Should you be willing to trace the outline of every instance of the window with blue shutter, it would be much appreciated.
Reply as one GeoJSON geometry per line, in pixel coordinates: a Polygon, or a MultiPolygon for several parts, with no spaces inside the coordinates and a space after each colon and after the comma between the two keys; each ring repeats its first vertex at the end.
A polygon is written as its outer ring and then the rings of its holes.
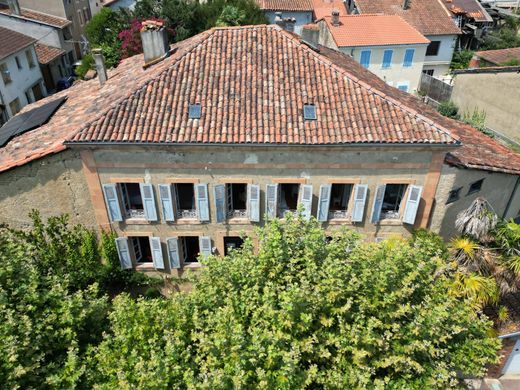
{"type": "Polygon", "coordinates": [[[278,184],[268,184],[266,187],[266,213],[268,218],[277,218],[278,202],[278,184]]]}
{"type": "Polygon", "coordinates": [[[159,184],[159,192],[161,204],[162,214],[164,220],[169,222],[174,221],[175,217],[174,216],[173,200],[172,191],[172,186],[169,184],[159,184]]]}
{"type": "Polygon", "coordinates": [[[259,222],[260,218],[260,186],[251,184],[248,187],[248,212],[250,221],[255,222],[259,222]]]}
{"type": "Polygon", "coordinates": [[[371,51],[369,50],[365,50],[361,51],[360,59],[360,63],[363,67],[368,68],[370,64],[371,55],[371,51]]]}
{"type": "Polygon", "coordinates": [[[364,212],[366,201],[368,190],[368,186],[365,184],[359,184],[355,186],[354,199],[354,203],[352,211],[352,219],[351,217],[352,222],[362,222],[364,216],[364,212]]]}
{"type": "Polygon", "coordinates": [[[406,49],[404,58],[403,65],[405,67],[410,67],[412,66],[415,49],[406,49]]]}
{"type": "Polygon", "coordinates": [[[200,254],[201,254],[203,258],[207,258],[207,257],[211,256],[212,252],[211,242],[211,238],[206,236],[200,236],[199,239],[200,254]]]}
{"type": "Polygon", "coordinates": [[[400,90],[404,92],[408,92],[408,84],[399,84],[398,83],[397,88],[400,90]]]}
{"type": "Polygon", "coordinates": [[[195,187],[195,193],[197,201],[197,208],[199,219],[200,221],[205,222],[210,220],[209,209],[209,204],[208,195],[207,184],[197,184],[195,187]]]}
{"type": "Polygon", "coordinates": [[[385,194],[386,186],[387,185],[381,185],[377,187],[372,209],[371,223],[375,224],[379,222],[385,194]]]}
{"type": "Polygon", "coordinates": [[[226,219],[226,187],[224,184],[214,185],[214,198],[216,213],[216,217],[217,223],[223,223],[226,219]]]}
{"type": "Polygon", "coordinates": [[[115,239],[117,251],[121,266],[122,269],[131,269],[132,267],[132,261],[130,255],[129,247],[128,242],[128,238],[122,237],[121,238],[117,238],[115,239]]]}
{"type": "Polygon", "coordinates": [[[385,50],[383,55],[383,59],[382,68],[390,68],[391,66],[392,58],[393,54],[393,50],[385,50]]]}
{"type": "Polygon", "coordinates": [[[309,220],[311,216],[312,210],[312,204],[313,186],[311,185],[302,185],[301,189],[302,191],[302,195],[301,202],[303,207],[303,211],[302,216],[303,214],[304,219],[309,220]]]}
{"type": "Polygon", "coordinates": [[[415,224],[415,222],[419,206],[422,193],[422,186],[411,185],[409,189],[408,197],[406,203],[403,219],[403,222],[411,225],[415,224]]]}
{"type": "Polygon", "coordinates": [[[164,263],[161,245],[160,238],[158,237],[151,237],[149,238],[152,255],[152,257],[154,268],[159,269],[164,269],[164,263]]]}
{"type": "Polygon", "coordinates": [[[167,243],[168,255],[170,265],[170,269],[179,269],[180,267],[180,256],[179,251],[178,238],[176,237],[171,237],[166,240],[167,243]]]}
{"type": "Polygon", "coordinates": [[[147,221],[158,221],[157,214],[155,203],[153,187],[151,184],[145,183],[140,183],[141,196],[143,204],[144,209],[145,217],[147,221]]]}
{"type": "Polygon", "coordinates": [[[320,188],[317,218],[319,222],[324,222],[328,220],[328,216],[330,200],[331,184],[321,185],[320,188]]]}
{"type": "Polygon", "coordinates": [[[108,213],[111,221],[114,222],[118,222],[123,220],[120,207],[118,194],[116,184],[103,184],[103,191],[106,203],[108,213]]]}

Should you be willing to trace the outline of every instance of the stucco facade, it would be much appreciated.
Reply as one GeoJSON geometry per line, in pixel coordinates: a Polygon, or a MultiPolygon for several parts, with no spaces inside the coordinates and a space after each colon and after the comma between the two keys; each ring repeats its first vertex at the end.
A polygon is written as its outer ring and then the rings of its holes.
{"type": "Polygon", "coordinates": [[[432,76],[437,77],[443,76],[449,73],[450,66],[457,40],[458,35],[424,35],[431,41],[431,45],[438,41],[438,49],[436,54],[425,54],[423,70],[426,71],[433,71],[432,76]]]}

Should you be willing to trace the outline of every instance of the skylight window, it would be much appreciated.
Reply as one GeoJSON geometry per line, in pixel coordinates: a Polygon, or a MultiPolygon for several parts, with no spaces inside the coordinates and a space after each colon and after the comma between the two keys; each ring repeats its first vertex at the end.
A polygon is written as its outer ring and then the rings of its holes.
{"type": "Polygon", "coordinates": [[[201,105],[199,104],[190,104],[189,107],[189,119],[200,119],[201,117],[201,105]]]}
{"type": "Polygon", "coordinates": [[[309,105],[304,105],[304,119],[307,120],[316,120],[317,118],[315,105],[313,105],[307,104],[309,105]]]}

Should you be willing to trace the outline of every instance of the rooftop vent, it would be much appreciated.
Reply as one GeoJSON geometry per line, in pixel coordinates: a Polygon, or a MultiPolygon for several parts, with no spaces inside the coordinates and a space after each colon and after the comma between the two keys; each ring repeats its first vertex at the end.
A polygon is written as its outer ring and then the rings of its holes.
{"type": "Polygon", "coordinates": [[[307,24],[302,27],[302,34],[301,32],[302,41],[313,49],[317,51],[319,51],[318,46],[320,30],[319,31],[319,26],[315,24],[307,24]]]}
{"type": "Polygon", "coordinates": [[[163,22],[159,21],[148,20],[142,23],[141,34],[141,38],[144,56],[145,66],[151,65],[165,57],[169,51],[167,32],[163,22]]]}
{"type": "Polygon", "coordinates": [[[338,10],[334,9],[331,14],[331,21],[332,25],[336,27],[340,25],[340,23],[339,19],[340,13],[338,10]]]}
{"type": "Polygon", "coordinates": [[[316,106],[313,104],[307,104],[305,105],[304,106],[304,119],[307,120],[315,120],[317,119],[316,110],[316,106]]]}
{"type": "Polygon", "coordinates": [[[403,10],[407,10],[408,9],[410,4],[410,0],[403,0],[402,7],[403,10]]]}
{"type": "Polygon", "coordinates": [[[189,119],[200,119],[201,117],[201,105],[197,103],[198,104],[190,104],[189,107],[189,111],[188,113],[189,119]]]}
{"type": "Polygon", "coordinates": [[[92,50],[92,54],[94,59],[100,85],[103,86],[105,82],[106,82],[108,78],[105,64],[103,55],[101,49],[97,48],[92,50]]]}

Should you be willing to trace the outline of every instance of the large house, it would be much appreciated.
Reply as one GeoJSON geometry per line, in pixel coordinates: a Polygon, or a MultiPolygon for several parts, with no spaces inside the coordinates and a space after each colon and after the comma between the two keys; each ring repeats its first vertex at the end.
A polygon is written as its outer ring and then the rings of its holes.
{"type": "Polygon", "coordinates": [[[393,88],[341,52],[304,42],[297,36],[273,25],[212,29],[171,46],[168,56],[148,48],[157,48],[162,31],[146,30],[145,54],[131,57],[104,75],[102,57],[95,55],[101,79],[86,81],[25,108],[20,115],[45,112],[45,120],[20,130],[14,124],[0,149],[0,221],[21,227],[28,223],[27,212],[36,207],[45,216],[68,212],[72,222],[115,232],[122,267],[173,273],[198,267],[197,255],[224,254],[231,248],[241,246],[242,234],[254,236],[254,227],[300,209],[306,219],[314,215],[329,233],[346,226],[360,232],[369,240],[380,240],[396,235],[408,236],[414,227],[429,227],[449,237],[455,215],[477,196],[485,196],[502,216],[515,217],[520,209],[519,156],[473,128],[437,114],[413,96],[393,88]]]}

